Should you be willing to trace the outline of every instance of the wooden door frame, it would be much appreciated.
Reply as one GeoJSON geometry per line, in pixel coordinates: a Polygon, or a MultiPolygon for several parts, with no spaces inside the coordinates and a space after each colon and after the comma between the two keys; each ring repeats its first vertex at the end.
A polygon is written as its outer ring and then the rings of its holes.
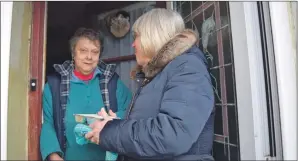
{"type": "Polygon", "coordinates": [[[29,108],[28,135],[28,160],[41,160],[39,144],[40,131],[42,122],[42,99],[43,77],[43,72],[44,64],[43,66],[44,52],[45,19],[46,13],[46,2],[41,1],[39,2],[32,2],[32,17],[30,51],[30,66],[29,71],[30,77],[29,81],[35,78],[36,82],[36,90],[29,90],[28,97],[29,108]]]}

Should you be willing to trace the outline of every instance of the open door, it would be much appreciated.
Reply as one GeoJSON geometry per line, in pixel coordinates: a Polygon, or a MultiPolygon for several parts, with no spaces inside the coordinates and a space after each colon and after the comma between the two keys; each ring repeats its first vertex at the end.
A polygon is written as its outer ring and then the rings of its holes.
{"type": "Polygon", "coordinates": [[[28,94],[29,110],[28,136],[28,160],[41,160],[39,146],[39,140],[40,132],[42,121],[42,97],[44,65],[44,57],[45,31],[45,27],[46,20],[45,22],[46,12],[46,2],[40,2],[32,2],[33,12],[32,20],[30,54],[30,66],[29,70],[30,74],[30,89],[28,94]]]}

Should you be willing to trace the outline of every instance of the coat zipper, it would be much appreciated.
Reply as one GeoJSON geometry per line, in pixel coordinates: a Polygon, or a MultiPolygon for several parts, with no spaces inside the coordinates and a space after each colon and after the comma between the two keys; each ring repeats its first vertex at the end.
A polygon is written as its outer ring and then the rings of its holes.
{"type": "Polygon", "coordinates": [[[149,81],[149,79],[144,79],[137,91],[134,95],[132,101],[130,105],[129,110],[127,114],[126,118],[127,120],[130,114],[134,104],[136,100],[136,99],[140,93],[142,89],[149,81]]]}
{"type": "Polygon", "coordinates": [[[128,119],[129,115],[130,115],[131,111],[136,99],[140,92],[142,88],[143,87],[139,87],[137,91],[134,95],[131,103],[129,109],[129,111],[128,111],[126,119],[128,119]]]}

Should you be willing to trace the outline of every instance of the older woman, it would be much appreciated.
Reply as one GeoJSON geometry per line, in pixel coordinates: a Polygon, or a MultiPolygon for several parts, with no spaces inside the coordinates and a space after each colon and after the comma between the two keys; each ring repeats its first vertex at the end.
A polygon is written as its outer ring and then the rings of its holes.
{"type": "Polygon", "coordinates": [[[111,110],[116,112],[117,116],[122,117],[131,99],[131,94],[129,90],[118,77],[115,71],[115,65],[106,65],[99,60],[102,47],[102,40],[99,33],[89,29],[80,28],[75,34],[70,41],[70,45],[73,61],[67,61],[60,65],[54,65],[57,74],[48,78],[48,83],[44,85],[43,104],[44,119],[40,139],[40,148],[43,160],[105,160],[105,151],[95,144],[89,144],[81,145],[77,144],[74,132],[74,128],[77,124],[75,121],[74,114],[96,114],[102,106],[107,110],[111,110]]]}
{"type": "MultiPolygon", "coordinates": [[[[118,159],[123,160],[141,160],[145,159],[160,160],[214,160],[211,154],[213,141],[214,105],[214,96],[205,58],[203,54],[195,45],[197,41],[197,36],[192,30],[186,30],[182,17],[177,13],[171,10],[163,9],[153,9],[140,17],[135,23],[133,27],[135,38],[133,45],[135,52],[137,62],[144,74],[145,78],[140,88],[134,97],[125,120],[113,119],[107,119],[104,121],[96,121],[91,126],[93,130],[85,135],[86,138],[98,144],[104,149],[122,154],[118,159]]],[[[99,114],[106,117],[107,115],[103,109],[99,114]]]]}

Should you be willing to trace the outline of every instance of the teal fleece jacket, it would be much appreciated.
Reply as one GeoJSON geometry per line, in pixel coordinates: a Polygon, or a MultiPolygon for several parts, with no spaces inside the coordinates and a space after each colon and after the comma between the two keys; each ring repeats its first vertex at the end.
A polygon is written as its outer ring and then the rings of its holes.
{"type": "MultiPolygon", "coordinates": [[[[93,144],[80,145],[76,143],[74,132],[74,128],[77,124],[73,115],[74,114],[94,114],[98,112],[104,106],[100,90],[99,83],[99,79],[97,79],[96,75],[101,74],[99,70],[97,70],[94,75],[93,79],[88,82],[81,81],[73,74],[70,85],[70,92],[66,109],[65,119],[66,135],[67,141],[67,145],[65,154],[61,151],[55,131],[54,126],[53,114],[52,101],[52,97],[49,85],[45,84],[43,95],[43,119],[44,121],[42,127],[40,139],[40,148],[43,161],[52,153],[57,153],[61,155],[65,160],[105,160],[105,151],[97,145],[93,144]]],[[[116,95],[117,99],[118,108],[117,117],[123,118],[131,100],[132,95],[129,89],[125,86],[123,82],[119,79],[117,83],[116,95]]]]}

